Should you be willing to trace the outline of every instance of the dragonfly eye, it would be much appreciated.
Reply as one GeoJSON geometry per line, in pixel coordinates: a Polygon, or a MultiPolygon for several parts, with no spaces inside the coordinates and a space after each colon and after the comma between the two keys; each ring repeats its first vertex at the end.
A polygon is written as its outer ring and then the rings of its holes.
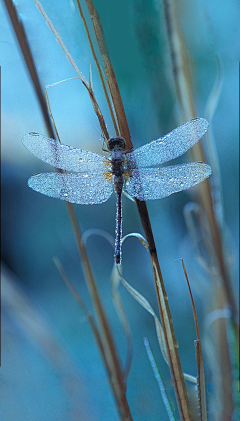
{"type": "Polygon", "coordinates": [[[122,137],[113,137],[115,138],[110,138],[107,143],[107,148],[108,146],[109,151],[116,149],[124,150],[126,146],[126,143],[124,138],[122,137]]]}

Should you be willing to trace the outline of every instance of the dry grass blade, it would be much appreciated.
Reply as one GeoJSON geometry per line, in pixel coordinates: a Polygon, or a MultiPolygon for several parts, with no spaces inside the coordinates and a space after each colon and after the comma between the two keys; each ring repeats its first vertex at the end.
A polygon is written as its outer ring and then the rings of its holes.
{"type": "MultiPolygon", "coordinates": [[[[190,420],[190,413],[188,399],[182,370],[175,337],[170,311],[168,305],[162,276],[157,256],[155,244],[152,231],[146,204],[147,203],[136,200],[137,205],[144,231],[149,247],[152,262],[154,278],[158,301],[160,313],[167,350],[170,368],[172,376],[180,414],[182,420],[190,420]]],[[[102,57],[107,78],[111,97],[120,133],[125,139],[127,144],[127,148],[132,146],[130,139],[130,134],[120,93],[113,68],[108,52],[102,27],[98,14],[91,0],[86,0],[97,40],[102,57]]]]}
{"type": "Polygon", "coordinates": [[[130,138],[130,134],[122,101],[114,70],[109,56],[102,27],[96,8],[91,0],[86,0],[89,12],[93,25],[96,37],[98,43],[104,66],[107,78],[109,90],[118,126],[120,135],[125,139],[127,148],[130,148],[132,145],[130,138]]]}
{"type": "MultiPolygon", "coordinates": [[[[87,395],[79,368],[75,363],[71,355],[61,342],[55,332],[45,313],[27,293],[25,288],[21,286],[20,280],[2,264],[1,267],[1,298],[4,308],[4,312],[11,321],[11,326],[8,333],[6,328],[8,324],[4,327],[4,338],[10,340],[11,334],[15,325],[18,327],[18,333],[17,338],[23,335],[23,343],[29,343],[34,350],[37,349],[39,354],[48,362],[48,371],[52,366],[59,382],[61,389],[65,391],[68,401],[68,419],[76,419],[81,420],[86,419],[86,401],[87,395]]],[[[12,396],[13,390],[20,386],[14,384],[14,379],[18,382],[21,375],[24,379],[28,372],[31,376],[31,385],[35,384],[36,390],[39,390],[37,386],[39,380],[37,376],[33,381],[34,374],[31,372],[30,367],[34,369],[32,364],[38,364],[38,370],[42,369],[41,359],[32,361],[30,357],[30,362],[26,364],[26,360],[22,361],[22,368],[19,364],[21,352],[17,345],[20,342],[14,342],[16,360],[18,361],[17,372],[17,380],[14,375],[5,382],[7,396],[12,396]],[[9,393],[9,385],[12,384],[12,391],[9,393]]],[[[18,417],[9,413],[9,401],[7,397],[6,412],[8,419],[24,419],[24,415],[23,408],[18,406],[18,417]]],[[[31,413],[30,419],[41,419],[40,413],[41,393],[39,393],[37,407],[39,411],[35,418],[31,413]]],[[[4,367],[1,367],[1,382],[6,379],[5,374],[3,369],[6,369],[7,359],[4,358],[4,367]]],[[[32,393],[29,394],[27,414],[25,419],[29,418],[28,416],[31,409],[31,401],[32,393]]],[[[32,355],[25,347],[24,356],[28,358],[32,355]]],[[[1,409],[3,414],[3,402],[3,390],[1,390],[1,409]]],[[[46,378],[45,376],[41,387],[45,387],[46,378]]],[[[27,388],[23,387],[23,393],[28,394],[27,388]]],[[[62,402],[58,402],[58,406],[63,409],[62,402]]],[[[47,405],[45,400],[44,409],[44,413],[47,405]]],[[[46,389],[49,390],[49,385],[46,385],[46,389]]],[[[15,366],[12,359],[13,369],[15,366]]],[[[47,377],[48,373],[46,370],[45,374],[47,377]]],[[[3,415],[2,419],[7,419],[3,415]]],[[[24,387],[28,383],[24,383],[24,387]]]]}
{"type": "Polygon", "coordinates": [[[109,379],[112,388],[122,419],[128,421],[132,420],[131,415],[126,396],[126,387],[122,375],[122,371],[116,350],[114,342],[103,307],[98,292],[97,288],[87,256],[85,248],[83,243],[75,214],[71,205],[67,202],[68,208],[76,237],[77,242],[82,260],[87,283],[94,307],[95,308],[100,325],[100,332],[105,350],[105,354],[108,361],[108,365],[110,374],[109,379]]]}
{"type": "Polygon", "coordinates": [[[123,237],[122,242],[123,243],[126,239],[130,237],[134,237],[138,239],[148,252],[149,252],[149,248],[148,244],[146,240],[141,234],[137,233],[131,233],[127,234],[127,235],[123,237]]]}
{"type": "Polygon", "coordinates": [[[200,421],[207,421],[207,410],[206,395],[205,380],[205,376],[203,358],[201,346],[201,343],[199,339],[198,339],[194,341],[195,347],[196,362],[197,366],[198,376],[198,382],[197,387],[198,391],[199,407],[199,417],[200,421]]]}
{"type": "Polygon", "coordinates": [[[78,304],[84,313],[92,328],[95,338],[97,342],[103,358],[107,367],[108,367],[107,362],[107,360],[104,351],[104,347],[102,342],[101,337],[96,324],[92,316],[87,309],[83,301],[75,288],[69,279],[64,270],[58,258],[53,258],[54,262],[58,271],[66,285],[69,289],[78,304]]]}
{"type": "Polygon", "coordinates": [[[205,109],[205,117],[209,122],[210,124],[218,104],[221,93],[223,82],[223,76],[221,66],[221,62],[219,58],[219,57],[216,58],[217,68],[217,76],[211,92],[208,99],[205,109]]]}
{"type": "Polygon", "coordinates": [[[211,122],[215,111],[217,107],[222,88],[223,78],[219,59],[217,59],[217,76],[213,87],[208,99],[205,109],[205,116],[209,123],[209,129],[206,134],[206,153],[208,161],[212,168],[211,184],[211,188],[213,204],[215,216],[217,218],[220,229],[222,227],[224,217],[223,213],[221,179],[220,168],[216,148],[216,144],[213,133],[212,128],[211,122]]]}
{"type": "Polygon", "coordinates": [[[234,421],[239,419],[240,413],[240,392],[239,375],[240,371],[239,362],[239,343],[235,333],[234,327],[232,323],[231,319],[227,318],[227,328],[228,342],[230,351],[230,355],[233,369],[233,394],[234,406],[235,410],[234,412],[233,419],[234,421]]]}
{"type": "Polygon", "coordinates": [[[42,89],[35,64],[31,51],[23,25],[21,21],[18,16],[14,3],[10,0],[4,0],[9,16],[21,50],[32,81],[39,103],[44,121],[46,125],[47,130],[50,137],[54,137],[54,133],[52,127],[51,122],[49,118],[46,102],[42,89]]]}
{"type": "Polygon", "coordinates": [[[133,348],[132,337],[130,328],[127,316],[121,301],[120,295],[118,292],[119,280],[118,271],[115,265],[112,272],[111,281],[112,291],[112,295],[117,312],[123,328],[127,341],[127,353],[125,367],[123,371],[123,377],[125,382],[126,382],[128,377],[131,366],[133,353],[133,348]]]}
{"type": "Polygon", "coordinates": [[[34,0],[36,4],[37,7],[43,16],[47,24],[53,33],[57,41],[64,52],[67,58],[73,67],[82,82],[87,89],[89,88],[88,82],[79,69],[73,58],[69,52],[61,38],[60,34],[57,31],[48,16],[41,4],[38,0],[34,0]]]}
{"type": "Polygon", "coordinates": [[[199,415],[200,417],[200,421],[207,421],[207,415],[206,396],[205,381],[205,377],[203,359],[200,336],[198,321],[194,302],[188,278],[187,273],[184,262],[181,258],[176,260],[181,260],[186,280],[188,285],[192,306],[195,324],[197,340],[195,340],[195,350],[197,367],[198,375],[198,386],[197,384],[198,389],[199,407],[200,411],[199,415]]]}
{"type": "Polygon", "coordinates": [[[168,356],[165,340],[162,327],[160,322],[156,314],[151,306],[147,300],[123,278],[117,267],[118,273],[118,275],[121,280],[121,281],[124,286],[137,302],[147,311],[153,316],[155,324],[158,340],[162,354],[166,363],[169,365],[169,361],[168,356]]]}
{"type": "Polygon", "coordinates": [[[186,225],[196,254],[198,256],[198,260],[201,264],[206,272],[211,273],[212,276],[217,277],[219,276],[219,272],[217,262],[217,258],[216,251],[213,245],[210,226],[208,222],[207,217],[203,210],[197,203],[190,202],[185,205],[183,212],[185,220],[186,225]]]}
{"type": "MultiPolygon", "coordinates": [[[[127,340],[127,352],[126,361],[125,365],[123,369],[123,379],[125,383],[128,377],[131,365],[133,352],[132,337],[131,333],[130,328],[126,314],[122,304],[120,296],[118,292],[119,280],[118,272],[117,272],[115,264],[114,264],[111,277],[112,295],[115,306],[127,340]]],[[[83,233],[82,237],[82,241],[85,245],[90,236],[95,235],[100,236],[106,240],[112,246],[114,251],[114,238],[110,234],[103,230],[97,229],[89,229],[83,233]]]]}
{"type": "Polygon", "coordinates": [[[119,135],[119,129],[116,122],[114,114],[109,97],[105,83],[104,75],[103,75],[101,67],[96,56],[91,38],[83,12],[80,4],[79,0],[76,0],[80,15],[82,19],[87,36],[93,57],[97,67],[99,75],[102,85],[104,92],[104,93],[108,106],[114,126],[117,135],[119,135]]]}
{"type": "MultiPolygon", "coordinates": [[[[177,9],[177,4],[175,0],[164,0],[165,17],[167,29],[167,33],[171,55],[174,81],[176,90],[182,113],[183,120],[188,120],[196,115],[193,99],[192,88],[189,83],[190,79],[188,71],[189,67],[186,57],[187,48],[180,30],[177,9]]],[[[216,291],[213,295],[213,307],[221,308],[230,307],[232,314],[232,321],[235,327],[236,335],[239,335],[239,328],[238,313],[233,295],[227,264],[227,260],[224,254],[224,250],[221,229],[214,207],[214,198],[212,197],[210,181],[211,180],[207,179],[199,185],[199,200],[207,216],[211,230],[211,234],[213,241],[213,245],[216,251],[219,276],[222,286],[222,290],[215,284],[216,291]],[[219,297],[218,302],[217,301],[216,297],[219,297]]],[[[218,337],[215,341],[216,345],[221,351],[221,355],[219,355],[219,365],[221,368],[221,387],[216,383],[214,387],[220,391],[219,399],[222,403],[228,414],[229,419],[234,408],[231,391],[230,394],[228,385],[232,383],[232,372],[229,351],[227,344],[227,340],[226,325],[222,324],[221,329],[218,330],[218,337]]],[[[205,161],[205,156],[201,142],[200,142],[191,149],[194,161],[205,161]]],[[[217,279],[212,279],[213,283],[217,279]]]]}
{"type": "Polygon", "coordinates": [[[156,290],[163,330],[166,343],[167,350],[169,357],[169,364],[172,377],[174,385],[175,393],[177,401],[180,414],[181,420],[187,421],[191,421],[189,402],[187,394],[185,382],[178,351],[178,344],[175,335],[170,311],[168,301],[168,297],[166,293],[161,273],[160,268],[156,266],[159,263],[152,259],[153,270],[155,274],[154,279],[156,280],[155,287],[156,285],[156,290]]]}
{"type": "Polygon", "coordinates": [[[155,377],[158,383],[162,398],[166,411],[167,412],[169,421],[175,421],[176,419],[173,412],[170,402],[167,395],[165,386],[159,370],[158,368],[154,357],[149,343],[148,338],[144,338],[144,343],[151,366],[155,377]]]}
{"type": "MultiPolygon", "coordinates": [[[[54,258],[54,262],[63,280],[75,299],[78,304],[83,311],[85,315],[91,326],[93,332],[100,351],[106,368],[108,372],[109,377],[111,377],[111,368],[108,363],[108,358],[105,351],[105,347],[102,341],[101,335],[95,322],[92,315],[89,312],[80,296],[66,274],[58,258],[54,258]]],[[[127,333],[128,343],[130,344],[129,349],[129,353],[125,370],[124,375],[124,380],[126,380],[130,367],[131,363],[132,347],[131,336],[130,332],[128,328],[128,323],[124,327],[127,333]]]]}
{"type": "MultiPolygon", "coordinates": [[[[196,116],[196,113],[193,101],[192,89],[189,83],[190,78],[188,73],[189,63],[187,63],[186,54],[186,48],[184,40],[181,33],[177,17],[176,3],[175,0],[164,0],[165,13],[165,17],[167,28],[167,32],[171,54],[172,63],[175,86],[182,112],[183,120],[188,120],[196,116]]],[[[216,219],[211,192],[210,180],[208,179],[199,185],[200,199],[203,207],[207,215],[212,232],[212,236],[218,257],[218,262],[225,291],[228,303],[231,307],[234,322],[237,323],[237,311],[234,299],[233,298],[229,280],[229,275],[227,271],[226,264],[224,257],[220,228],[216,219]]],[[[205,154],[201,142],[198,142],[191,150],[194,160],[199,161],[205,161],[205,154]]]]}
{"type": "Polygon", "coordinates": [[[64,52],[67,58],[74,69],[78,75],[81,81],[86,88],[89,94],[93,107],[94,110],[98,118],[101,129],[104,136],[107,140],[109,137],[108,131],[102,114],[102,113],[98,104],[94,93],[86,79],[81,72],[78,67],[73,58],[66,47],[60,35],[56,30],[41,4],[38,0],[34,0],[39,10],[42,14],[47,24],[53,33],[56,38],[57,41],[64,52]]]}
{"type": "MultiPolygon", "coordinates": [[[[90,291],[94,307],[98,316],[101,328],[100,332],[104,349],[105,356],[108,361],[109,380],[116,400],[119,411],[123,419],[131,421],[132,419],[126,397],[126,388],[122,378],[122,372],[111,332],[110,331],[107,320],[98,292],[96,285],[86,253],[84,246],[81,240],[81,235],[72,205],[68,202],[67,205],[79,248],[82,259],[86,277],[86,281],[90,291]]],[[[39,9],[45,18],[50,28],[53,32],[61,47],[64,51],[71,64],[72,64],[85,87],[87,88],[95,111],[97,114],[102,131],[107,139],[109,137],[108,132],[103,117],[99,108],[93,92],[89,87],[88,83],[79,70],[54,27],[45,12],[40,3],[36,0],[36,3],[39,9]]],[[[38,96],[42,111],[47,123],[49,137],[55,137],[51,124],[51,119],[49,118],[47,106],[45,100],[41,102],[41,97],[38,96]]],[[[27,55],[31,53],[27,41],[25,34],[23,35],[21,31],[18,37],[20,46],[22,50],[26,61],[29,62],[27,55]],[[24,54],[25,50],[28,54],[24,54]]],[[[13,23],[16,34],[19,24],[19,20],[14,17],[13,23]]],[[[29,71],[33,82],[35,77],[34,72],[29,71]]],[[[35,88],[37,92],[37,84],[34,83],[35,88]]],[[[12,5],[12,3],[8,1],[8,5],[12,5]]],[[[11,7],[9,13],[13,13],[11,7]]],[[[16,13],[15,8],[14,13],[16,13]]]]}

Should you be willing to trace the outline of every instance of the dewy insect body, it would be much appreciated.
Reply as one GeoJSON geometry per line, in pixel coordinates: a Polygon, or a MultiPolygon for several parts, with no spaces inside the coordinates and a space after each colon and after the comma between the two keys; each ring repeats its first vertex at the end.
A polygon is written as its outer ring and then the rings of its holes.
{"type": "Polygon", "coordinates": [[[110,158],[112,166],[112,173],[114,176],[114,186],[115,192],[117,196],[116,215],[115,245],[115,260],[116,264],[121,264],[121,257],[122,253],[121,251],[122,229],[122,193],[124,182],[124,172],[125,174],[124,161],[125,159],[123,151],[125,149],[126,145],[125,139],[121,137],[117,137],[115,138],[111,138],[108,142],[108,148],[111,153],[111,157],[110,158]]]}
{"type": "Polygon", "coordinates": [[[85,150],[71,147],[37,133],[30,133],[24,136],[22,141],[28,150],[43,161],[55,167],[68,171],[72,171],[76,173],[45,173],[32,176],[28,181],[28,185],[36,191],[55,198],[78,204],[96,204],[106,202],[113,192],[113,183],[117,198],[116,228],[115,245],[115,264],[121,264],[122,216],[122,192],[124,185],[128,194],[142,201],[159,199],[188,188],[202,181],[211,174],[211,167],[207,164],[200,162],[195,162],[159,168],[152,167],[176,158],[182,155],[198,141],[205,133],[208,127],[208,121],[202,118],[195,118],[180,126],[165,136],[141,147],[133,151],[129,150],[125,151],[126,141],[121,137],[110,138],[108,142],[108,148],[111,153],[110,158],[85,150]]]}

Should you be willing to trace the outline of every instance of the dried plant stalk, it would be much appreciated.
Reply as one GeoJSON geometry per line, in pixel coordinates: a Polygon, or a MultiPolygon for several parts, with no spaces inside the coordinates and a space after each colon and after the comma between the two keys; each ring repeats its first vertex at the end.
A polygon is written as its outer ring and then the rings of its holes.
{"type": "Polygon", "coordinates": [[[38,99],[43,118],[46,125],[47,130],[50,137],[54,137],[54,132],[52,128],[51,121],[49,117],[45,99],[44,95],[38,75],[34,60],[31,51],[27,38],[25,30],[21,20],[19,19],[16,8],[12,0],[4,0],[10,19],[21,50],[27,67],[38,99]]]}
{"type": "Polygon", "coordinates": [[[104,76],[101,68],[94,50],[93,44],[90,35],[84,15],[79,0],[76,0],[80,15],[82,19],[87,36],[93,57],[97,67],[99,75],[102,85],[104,92],[105,97],[107,102],[113,124],[117,135],[120,135],[119,128],[116,121],[114,113],[114,111],[112,108],[108,94],[104,79],[104,76]]]}
{"type": "MultiPolygon", "coordinates": [[[[126,388],[122,378],[122,372],[114,342],[96,285],[86,253],[84,246],[81,240],[81,234],[76,219],[72,204],[67,203],[70,216],[75,232],[79,249],[81,253],[86,276],[87,284],[91,293],[94,306],[100,322],[101,330],[101,338],[103,346],[101,350],[104,354],[104,359],[112,388],[122,419],[131,421],[132,419],[126,397],[126,388]]],[[[22,23],[19,21],[17,13],[12,1],[6,0],[5,3],[15,31],[21,49],[37,94],[42,112],[47,128],[49,137],[55,137],[48,111],[47,103],[42,92],[41,86],[35,65],[22,23]]],[[[105,123],[91,86],[91,81],[89,84],[79,70],[70,54],[62,41],[60,36],[55,29],[38,0],[36,0],[36,4],[43,15],[54,34],[61,47],[83,83],[88,90],[94,109],[98,117],[101,129],[107,139],[109,136],[105,123]]]]}
{"type": "Polygon", "coordinates": [[[186,280],[188,285],[192,306],[195,324],[197,340],[195,340],[195,351],[197,367],[198,375],[198,392],[199,406],[200,414],[199,412],[200,421],[207,421],[207,412],[206,399],[205,380],[205,376],[202,351],[201,345],[200,334],[197,316],[196,310],[193,298],[189,281],[187,273],[183,259],[178,259],[182,261],[183,268],[186,280]]]}
{"type": "Polygon", "coordinates": [[[178,344],[175,335],[172,321],[172,317],[170,312],[167,295],[165,289],[162,276],[158,276],[161,274],[160,267],[156,265],[156,261],[152,259],[152,264],[154,272],[155,285],[156,289],[159,308],[162,325],[169,357],[169,364],[172,377],[174,385],[175,393],[181,418],[184,421],[191,421],[190,415],[190,411],[188,398],[182,369],[178,349],[178,344]]]}
{"type": "Polygon", "coordinates": [[[100,324],[100,331],[105,352],[105,357],[108,362],[108,371],[110,374],[109,378],[122,420],[130,421],[132,419],[126,396],[126,387],[123,381],[122,372],[111,332],[100,298],[88,259],[84,245],[82,241],[76,217],[73,213],[70,205],[67,201],[67,204],[73,225],[76,238],[82,260],[86,278],[92,299],[100,324]]]}
{"type": "MultiPolygon", "coordinates": [[[[158,302],[161,319],[169,358],[169,364],[180,414],[182,420],[186,421],[190,419],[190,412],[188,398],[179,356],[177,343],[174,332],[170,310],[168,304],[168,300],[157,256],[155,244],[147,209],[146,203],[136,200],[137,205],[145,234],[149,245],[149,250],[151,257],[154,278],[158,302]]],[[[126,142],[130,141],[130,134],[122,101],[113,67],[108,53],[102,26],[96,10],[91,0],[86,0],[90,15],[92,20],[95,33],[103,61],[112,100],[121,136],[125,138],[126,142]]]]}
{"type": "MultiPolygon", "coordinates": [[[[177,18],[177,13],[175,0],[164,0],[166,25],[172,62],[173,73],[176,90],[182,113],[183,120],[188,120],[196,116],[195,106],[194,106],[192,90],[190,84],[190,79],[188,71],[188,64],[186,54],[186,48],[183,37],[180,30],[177,18]]],[[[227,300],[233,312],[233,320],[237,321],[237,312],[235,302],[233,298],[223,252],[222,240],[219,226],[214,213],[211,191],[210,180],[207,179],[199,185],[200,199],[203,207],[207,215],[212,232],[214,243],[218,256],[218,262],[227,300]]],[[[195,161],[206,161],[204,151],[201,142],[199,142],[190,149],[195,161]]]]}
{"type": "Polygon", "coordinates": [[[127,148],[130,148],[132,145],[130,137],[130,132],[128,126],[126,117],[121,97],[114,70],[110,59],[107,47],[101,22],[96,9],[92,1],[90,0],[86,0],[90,16],[92,21],[95,34],[101,54],[106,75],[110,92],[110,94],[117,122],[118,129],[120,134],[126,141],[127,148]]]}
{"type": "Polygon", "coordinates": [[[106,139],[110,138],[109,137],[108,131],[101,111],[94,94],[91,84],[91,77],[89,83],[87,81],[79,69],[73,58],[66,47],[60,35],[56,30],[54,26],[48,16],[41,4],[38,0],[34,0],[39,10],[43,16],[47,24],[55,36],[58,43],[65,53],[67,58],[74,69],[78,75],[81,81],[87,90],[89,95],[95,112],[99,121],[100,126],[103,134],[106,139]]]}
{"type": "MultiPolygon", "coordinates": [[[[173,71],[175,86],[182,113],[183,120],[188,120],[196,116],[196,112],[194,107],[192,90],[189,81],[188,67],[185,42],[181,33],[177,16],[177,6],[175,0],[164,0],[165,17],[173,71]]],[[[230,281],[224,254],[221,230],[216,216],[214,212],[214,206],[211,191],[210,180],[208,179],[199,185],[199,198],[202,206],[207,216],[209,225],[211,229],[211,234],[213,241],[213,245],[216,252],[219,276],[222,283],[222,287],[216,284],[214,277],[213,280],[214,286],[217,290],[213,297],[218,297],[217,302],[213,303],[214,308],[221,308],[230,307],[232,314],[232,322],[235,327],[237,337],[239,330],[237,311],[231,288],[230,281]]],[[[232,374],[228,345],[226,327],[226,323],[222,320],[217,331],[216,343],[216,347],[221,350],[220,363],[222,373],[221,377],[222,381],[221,388],[216,385],[217,389],[221,390],[221,396],[219,398],[227,412],[222,419],[227,420],[226,416],[230,417],[233,410],[233,402],[229,388],[231,389],[232,379],[232,374]]],[[[201,161],[205,160],[204,152],[200,141],[191,149],[194,160],[201,161]]]]}

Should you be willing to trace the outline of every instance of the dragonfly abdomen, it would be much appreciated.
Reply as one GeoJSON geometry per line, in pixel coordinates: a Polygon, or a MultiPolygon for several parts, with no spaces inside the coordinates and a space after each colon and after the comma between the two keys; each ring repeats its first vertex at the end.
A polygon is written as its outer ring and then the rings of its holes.
{"type": "Polygon", "coordinates": [[[122,195],[121,191],[118,191],[117,194],[116,214],[116,221],[115,240],[115,261],[116,265],[121,264],[122,252],[122,243],[121,245],[122,237],[122,195]]]}
{"type": "Polygon", "coordinates": [[[123,152],[125,145],[125,140],[119,136],[118,138],[114,138],[110,139],[109,148],[111,151],[111,156],[110,158],[112,166],[111,170],[113,177],[114,185],[114,189],[116,193],[117,197],[116,210],[116,219],[115,242],[115,261],[116,265],[121,264],[122,253],[121,249],[122,245],[121,246],[122,236],[122,194],[123,186],[125,179],[124,175],[125,169],[124,163],[125,159],[125,155],[123,152]]]}

